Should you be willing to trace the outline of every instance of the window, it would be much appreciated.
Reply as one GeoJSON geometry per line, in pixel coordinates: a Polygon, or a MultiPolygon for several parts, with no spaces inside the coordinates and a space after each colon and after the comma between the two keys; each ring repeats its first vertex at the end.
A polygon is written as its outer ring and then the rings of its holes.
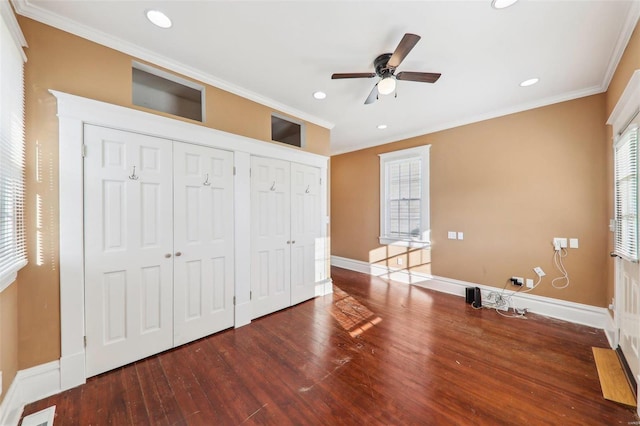
{"type": "Polygon", "coordinates": [[[427,247],[430,243],[429,202],[429,145],[415,148],[380,154],[380,244],[393,244],[414,247],[427,247]]]}
{"type": "Polygon", "coordinates": [[[615,213],[614,250],[615,254],[629,261],[638,261],[638,255],[638,134],[638,126],[632,123],[619,137],[615,143],[614,148],[615,182],[615,213]]]}
{"type": "Polygon", "coordinates": [[[0,167],[0,292],[15,280],[17,271],[26,264],[25,227],[23,212],[24,200],[24,101],[23,64],[26,59],[22,47],[26,44],[8,2],[0,2],[0,167]]]}

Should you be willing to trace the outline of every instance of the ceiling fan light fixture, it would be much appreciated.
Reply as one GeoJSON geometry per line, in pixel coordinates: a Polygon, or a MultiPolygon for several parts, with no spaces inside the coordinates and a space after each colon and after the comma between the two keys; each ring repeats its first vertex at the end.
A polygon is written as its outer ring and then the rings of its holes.
{"type": "Polygon", "coordinates": [[[158,10],[146,10],[146,16],[149,21],[158,27],[166,29],[172,27],[172,22],[170,18],[162,12],[158,10]]]}
{"type": "Polygon", "coordinates": [[[392,77],[385,77],[379,82],[377,87],[378,89],[379,94],[383,95],[387,95],[392,93],[395,91],[396,85],[396,80],[392,77]]]}
{"type": "Polygon", "coordinates": [[[491,5],[494,9],[503,9],[511,6],[517,2],[519,0],[492,0],[491,5]]]}

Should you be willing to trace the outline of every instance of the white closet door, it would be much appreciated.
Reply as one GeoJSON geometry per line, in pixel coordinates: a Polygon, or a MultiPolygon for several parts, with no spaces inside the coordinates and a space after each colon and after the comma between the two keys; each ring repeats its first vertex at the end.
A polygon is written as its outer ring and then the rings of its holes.
{"type": "Polygon", "coordinates": [[[250,264],[251,270],[251,286],[253,319],[287,307],[291,305],[290,271],[290,163],[285,161],[252,156],[251,163],[251,254],[250,264]]]}
{"type": "Polygon", "coordinates": [[[173,340],[172,311],[172,259],[170,255],[172,248],[172,151],[171,141],[110,129],[87,125],[84,132],[86,149],[84,184],[85,214],[85,279],[86,361],[87,376],[92,376],[170,348],[173,340]]]}
{"type": "Polygon", "coordinates": [[[291,301],[293,305],[315,297],[315,282],[322,278],[318,275],[322,273],[324,255],[320,238],[321,234],[320,195],[320,168],[291,163],[291,241],[291,301]]]}
{"type": "Polygon", "coordinates": [[[179,345],[214,333],[234,325],[233,297],[234,293],[233,196],[233,154],[227,151],[176,142],[174,148],[174,344],[179,345]]]}

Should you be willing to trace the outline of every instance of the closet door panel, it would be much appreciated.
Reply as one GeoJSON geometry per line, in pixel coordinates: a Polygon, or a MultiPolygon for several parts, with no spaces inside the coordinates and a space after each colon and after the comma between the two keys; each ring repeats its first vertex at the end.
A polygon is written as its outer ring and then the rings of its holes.
{"type": "Polygon", "coordinates": [[[285,161],[258,157],[251,157],[251,250],[251,286],[253,319],[287,307],[291,305],[290,274],[290,173],[290,163],[285,161]]]}
{"type": "Polygon", "coordinates": [[[174,344],[179,345],[208,335],[230,327],[234,325],[234,315],[233,298],[234,294],[233,187],[233,156],[231,152],[200,146],[175,142],[174,147],[174,302],[174,344]]]}
{"type": "Polygon", "coordinates": [[[321,240],[320,187],[320,168],[295,163],[291,163],[291,233],[291,259],[291,293],[292,305],[315,297],[315,284],[321,271],[323,257],[321,240]]]}
{"type": "Polygon", "coordinates": [[[85,300],[86,360],[87,375],[92,376],[172,347],[172,259],[165,257],[172,249],[172,224],[171,141],[100,127],[87,125],[84,132],[86,149],[84,182],[85,194],[85,300]]]}

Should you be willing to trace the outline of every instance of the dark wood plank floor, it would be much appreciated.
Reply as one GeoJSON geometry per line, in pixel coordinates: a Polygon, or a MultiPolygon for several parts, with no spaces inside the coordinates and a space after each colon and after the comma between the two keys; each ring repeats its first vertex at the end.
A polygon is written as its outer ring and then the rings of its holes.
{"type": "Polygon", "coordinates": [[[55,426],[80,425],[237,425],[242,424],[453,425],[629,425],[639,421],[633,409],[602,399],[591,346],[608,347],[603,331],[529,314],[527,320],[506,318],[490,310],[474,310],[460,298],[336,268],[331,269],[336,292],[254,321],[246,327],[229,330],[87,380],[87,384],[26,406],[25,415],[57,404],[55,426]]]}

